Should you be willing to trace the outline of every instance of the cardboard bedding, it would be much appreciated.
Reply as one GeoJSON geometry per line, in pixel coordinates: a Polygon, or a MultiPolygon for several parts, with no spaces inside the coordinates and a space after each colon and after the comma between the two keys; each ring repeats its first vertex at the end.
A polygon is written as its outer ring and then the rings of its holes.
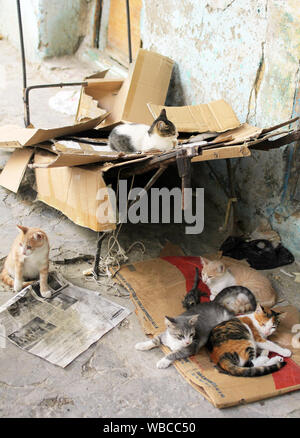
{"type": "MultiPolygon", "coordinates": [[[[187,382],[217,408],[224,408],[235,405],[253,402],[300,389],[300,350],[290,346],[292,326],[299,321],[299,312],[292,306],[284,306],[279,308],[288,312],[280,327],[280,332],[271,339],[291,349],[293,353],[292,358],[286,358],[287,365],[279,371],[267,376],[252,378],[233,377],[219,372],[211,361],[205,348],[201,349],[200,353],[187,359],[176,361],[173,365],[187,382]]],[[[145,332],[149,336],[153,336],[165,330],[164,315],[176,316],[184,310],[181,303],[185,293],[192,288],[196,266],[201,271],[202,267],[200,257],[174,256],[165,256],[159,258],[123,266],[120,271],[116,273],[115,279],[129,291],[136,308],[136,313],[145,332]]],[[[209,290],[200,280],[198,287],[209,295],[209,290]]],[[[168,347],[161,347],[165,354],[169,352],[168,347]]],[[[147,351],[140,354],[150,355],[152,351],[147,351]]],[[[208,297],[202,297],[202,301],[208,301],[208,297]]]]}

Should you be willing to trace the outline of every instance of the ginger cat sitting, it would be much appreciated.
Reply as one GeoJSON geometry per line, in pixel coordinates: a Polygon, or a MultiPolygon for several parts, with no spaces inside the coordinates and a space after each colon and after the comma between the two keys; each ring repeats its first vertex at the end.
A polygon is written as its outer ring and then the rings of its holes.
{"type": "Polygon", "coordinates": [[[49,245],[48,238],[45,232],[38,228],[29,228],[24,226],[16,225],[21,231],[16,238],[6,259],[2,273],[0,275],[0,279],[6,284],[13,288],[15,292],[18,292],[31,283],[31,282],[24,283],[24,279],[32,280],[35,279],[40,278],[40,292],[43,298],[51,298],[51,292],[48,286],[49,252],[49,245]]]}

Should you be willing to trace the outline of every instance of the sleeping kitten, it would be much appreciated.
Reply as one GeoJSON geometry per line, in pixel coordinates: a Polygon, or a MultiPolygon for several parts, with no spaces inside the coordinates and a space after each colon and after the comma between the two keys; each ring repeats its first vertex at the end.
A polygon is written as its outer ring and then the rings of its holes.
{"type": "Polygon", "coordinates": [[[152,150],[158,150],[163,152],[171,150],[178,145],[177,138],[178,134],[175,125],[169,120],[167,118],[165,109],[163,109],[157,119],[150,126],[143,124],[126,123],[116,126],[111,132],[108,139],[110,148],[113,150],[125,153],[148,152],[152,150]]]}
{"type": "Polygon", "coordinates": [[[209,287],[211,294],[210,299],[213,300],[224,288],[237,285],[246,287],[252,292],[259,303],[266,306],[271,307],[276,303],[276,294],[269,280],[264,276],[262,274],[251,268],[240,264],[232,264],[229,268],[220,260],[211,261],[201,256],[201,260],[203,264],[202,275],[202,281],[209,287]]]}
{"type": "MultiPolygon", "coordinates": [[[[247,288],[242,286],[232,286],[224,289],[214,298],[214,302],[219,304],[231,311],[236,315],[246,313],[250,311],[254,311],[256,307],[256,301],[255,297],[251,291],[247,288]]],[[[199,277],[199,270],[196,266],[195,270],[196,270],[193,287],[186,295],[182,303],[183,307],[187,309],[187,310],[200,303],[201,296],[207,296],[207,294],[203,292],[198,289],[199,277]]]]}
{"type": "Polygon", "coordinates": [[[219,304],[231,311],[236,315],[245,313],[250,312],[255,310],[257,305],[256,299],[252,292],[247,288],[243,286],[231,286],[224,289],[218,294],[214,300],[214,302],[219,304]]]}
{"type": "Polygon", "coordinates": [[[28,279],[30,280],[40,278],[40,290],[42,297],[49,298],[52,296],[47,283],[48,279],[49,253],[49,245],[47,236],[45,232],[38,228],[29,228],[24,226],[16,225],[21,231],[16,238],[8,255],[5,261],[4,267],[2,272],[0,278],[4,283],[13,288],[15,292],[18,292],[33,282],[24,283],[23,280],[28,279]]]}
{"type": "Polygon", "coordinates": [[[138,350],[149,350],[163,344],[168,347],[173,351],[157,362],[157,368],[166,368],[176,360],[186,358],[199,352],[200,348],[206,343],[211,329],[222,321],[226,321],[234,317],[234,314],[223,307],[217,304],[211,302],[209,303],[204,303],[193,306],[191,310],[186,311],[175,318],[165,316],[166,329],[164,332],[147,341],[138,343],[134,346],[138,350]]]}
{"type": "Polygon", "coordinates": [[[274,333],[284,315],[258,305],[256,309],[253,313],[223,322],[212,329],[207,344],[207,348],[210,353],[211,358],[221,371],[234,376],[251,377],[260,376],[272,373],[280,369],[286,364],[281,356],[288,357],[292,354],[290,350],[281,347],[273,342],[266,340],[267,337],[274,333]],[[280,355],[269,358],[264,352],[274,352],[280,355]],[[257,350],[262,350],[264,354],[258,355],[257,350]]]}
{"type": "Polygon", "coordinates": [[[183,307],[188,310],[193,306],[200,303],[201,296],[203,296],[208,297],[207,293],[201,291],[198,287],[200,277],[199,276],[199,271],[198,267],[195,267],[195,273],[194,282],[191,290],[188,291],[185,296],[182,302],[183,307]]]}

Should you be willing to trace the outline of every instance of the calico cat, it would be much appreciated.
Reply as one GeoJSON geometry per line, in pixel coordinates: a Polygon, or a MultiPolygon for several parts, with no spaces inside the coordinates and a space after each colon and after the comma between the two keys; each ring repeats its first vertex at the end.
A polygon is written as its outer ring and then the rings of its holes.
{"type": "Polygon", "coordinates": [[[212,302],[208,303],[203,303],[193,306],[191,310],[186,311],[175,318],[165,316],[166,330],[162,333],[147,341],[138,343],[134,346],[138,350],[148,350],[163,345],[169,347],[173,352],[167,355],[156,363],[158,368],[166,368],[176,360],[186,358],[199,352],[200,348],[206,344],[211,329],[222,321],[226,321],[234,317],[234,314],[218,304],[212,302]]]}
{"type": "Polygon", "coordinates": [[[20,225],[16,225],[20,230],[19,234],[16,238],[6,259],[2,273],[0,274],[0,278],[4,283],[13,288],[15,292],[18,292],[33,282],[23,282],[24,278],[25,278],[30,280],[40,278],[40,291],[42,296],[46,298],[51,298],[51,293],[47,284],[48,278],[49,256],[49,245],[48,238],[45,232],[38,228],[30,228],[20,225]]]}
{"type": "Polygon", "coordinates": [[[157,119],[153,122],[151,126],[143,124],[127,123],[116,126],[111,132],[108,139],[110,148],[115,151],[118,151],[124,153],[149,152],[152,150],[158,150],[163,152],[171,150],[178,145],[177,138],[178,134],[175,125],[167,118],[165,109],[163,109],[157,119]]]}
{"type": "Polygon", "coordinates": [[[240,263],[235,263],[227,267],[223,261],[219,260],[211,261],[201,256],[201,260],[203,264],[202,273],[202,281],[209,287],[211,294],[210,299],[214,300],[216,297],[224,288],[237,285],[246,287],[253,293],[257,301],[264,306],[271,307],[276,303],[276,294],[269,280],[260,273],[253,269],[240,263]]]}
{"type": "MultiPolygon", "coordinates": [[[[224,289],[218,294],[214,300],[214,302],[219,304],[231,311],[235,314],[241,314],[256,310],[256,301],[255,297],[251,291],[247,288],[242,286],[232,286],[224,289]]],[[[203,292],[198,289],[199,277],[199,270],[196,266],[195,270],[196,270],[193,287],[186,295],[182,303],[184,308],[190,309],[195,305],[199,303],[201,296],[207,296],[207,294],[203,292]]]]}
{"type": "Polygon", "coordinates": [[[260,376],[272,373],[282,368],[285,364],[281,356],[288,357],[292,354],[290,350],[282,347],[266,339],[269,336],[275,331],[284,315],[258,305],[255,312],[245,316],[241,316],[222,323],[213,328],[210,334],[206,345],[212,360],[221,371],[234,376],[251,377],[260,376]],[[274,352],[280,355],[270,358],[265,354],[257,355],[258,348],[264,352],[274,352]]]}

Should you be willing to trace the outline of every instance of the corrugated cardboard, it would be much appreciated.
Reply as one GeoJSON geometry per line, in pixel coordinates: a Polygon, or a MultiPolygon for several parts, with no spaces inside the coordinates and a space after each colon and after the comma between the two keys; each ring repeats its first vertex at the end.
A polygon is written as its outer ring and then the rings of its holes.
{"type": "Polygon", "coordinates": [[[135,61],[130,67],[128,76],[125,80],[93,79],[88,80],[88,85],[82,89],[77,115],[77,120],[90,116],[89,111],[89,107],[91,100],[87,96],[97,101],[100,108],[110,112],[110,116],[101,124],[101,127],[113,126],[115,124],[122,122],[130,122],[150,124],[154,121],[147,107],[147,102],[152,102],[155,104],[164,105],[170,81],[173,66],[173,62],[171,59],[151,51],[140,49],[138,53],[135,61]]]}
{"type": "Polygon", "coordinates": [[[113,152],[93,150],[94,145],[88,145],[78,142],[78,145],[83,147],[78,149],[67,148],[58,142],[51,146],[44,145],[40,145],[40,148],[36,151],[34,163],[28,166],[32,168],[43,168],[66,167],[71,167],[98,163],[102,163],[104,168],[106,169],[119,165],[117,164],[127,163],[127,165],[136,161],[136,159],[148,158],[146,154],[127,154],[120,156],[117,152],[113,152]],[[115,163],[118,159],[122,163],[115,163]]]}
{"type": "MultiPolygon", "coordinates": [[[[191,289],[193,284],[196,266],[201,271],[202,267],[200,257],[184,257],[180,256],[174,257],[169,256],[135,263],[130,265],[124,266],[117,272],[115,277],[117,281],[127,288],[136,307],[136,313],[146,334],[153,336],[165,330],[164,315],[176,316],[184,310],[181,303],[187,291],[191,289]]],[[[200,353],[187,359],[175,361],[174,365],[184,378],[211,403],[218,408],[222,408],[251,402],[279,395],[288,392],[300,389],[300,350],[287,345],[293,352],[293,357],[286,359],[287,365],[281,370],[270,375],[254,378],[245,378],[229,376],[219,372],[211,361],[205,347],[201,349],[200,353]]],[[[288,314],[284,320],[281,335],[273,340],[279,343],[283,340],[282,345],[287,346],[286,338],[282,339],[284,330],[290,334],[292,324],[299,321],[299,311],[295,318],[295,309],[291,306],[281,310],[288,310],[288,314]]],[[[200,280],[199,289],[209,293],[207,288],[200,280]]],[[[146,356],[151,354],[151,351],[139,353],[146,356]]],[[[166,346],[162,348],[165,353],[170,352],[166,346]]]]}
{"type": "Polygon", "coordinates": [[[25,149],[16,149],[10,157],[1,173],[0,178],[0,185],[7,189],[17,193],[22,180],[26,170],[28,164],[34,152],[33,148],[27,148],[25,149]]]}
{"type": "Polygon", "coordinates": [[[222,132],[239,127],[240,126],[240,122],[230,105],[223,100],[218,100],[205,104],[201,104],[192,106],[170,107],[155,104],[152,100],[149,100],[148,108],[152,114],[154,119],[157,118],[163,108],[166,109],[167,116],[175,125],[179,132],[222,132]]]}
{"type": "Polygon", "coordinates": [[[99,189],[107,189],[100,168],[96,166],[86,166],[82,167],[61,167],[45,169],[41,168],[35,169],[36,180],[38,195],[38,199],[60,211],[75,223],[96,231],[107,231],[115,229],[114,212],[107,191],[104,201],[98,199],[98,193],[99,189]],[[106,203],[108,210],[108,216],[111,221],[103,222],[103,217],[100,217],[101,205],[102,201],[106,203]]]}
{"type": "Polygon", "coordinates": [[[5,148],[19,148],[27,146],[33,146],[51,139],[67,135],[71,135],[90,130],[98,126],[108,115],[108,112],[95,118],[74,125],[48,129],[34,128],[23,128],[16,126],[9,126],[0,127],[0,147],[5,148]]]}

